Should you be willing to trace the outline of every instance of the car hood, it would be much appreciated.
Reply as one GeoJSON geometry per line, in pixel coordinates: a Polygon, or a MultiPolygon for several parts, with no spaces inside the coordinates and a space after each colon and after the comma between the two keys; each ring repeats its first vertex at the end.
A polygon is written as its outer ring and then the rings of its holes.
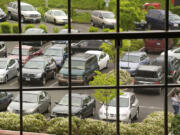
{"type": "MultiPolygon", "coordinates": [[[[8,58],[9,58],[17,59],[18,61],[19,57],[18,55],[9,55],[8,58]]],[[[22,60],[24,60],[28,58],[28,56],[22,56],[22,60]]]]}
{"type": "MultiPolygon", "coordinates": [[[[23,110],[25,111],[30,110],[28,109],[35,110],[38,106],[38,104],[36,103],[29,103],[23,102],[23,110]]],[[[12,108],[14,110],[20,110],[20,104],[21,103],[17,102],[14,101],[10,103],[9,108],[12,108]]]]}
{"type": "Polygon", "coordinates": [[[66,16],[56,16],[54,17],[58,20],[64,19],[68,19],[68,17],[66,16]]]}
{"type": "Polygon", "coordinates": [[[23,73],[34,74],[42,73],[43,71],[43,69],[33,69],[23,68],[22,71],[23,73]]]}
{"type": "Polygon", "coordinates": [[[103,19],[106,21],[110,23],[116,23],[116,20],[114,19],[103,19]]]}
{"type": "Polygon", "coordinates": [[[124,68],[122,67],[128,68],[129,67],[131,69],[136,69],[139,65],[139,63],[134,63],[130,62],[120,61],[120,68],[124,68]]]}
{"type": "MultiPolygon", "coordinates": [[[[79,76],[85,75],[84,74],[84,70],[74,69],[71,70],[72,75],[79,76]]],[[[69,71],[68,73],[68,69],[64,68],[63,67],[60,71],[61,74],[68,75],[69,71]]]]}
{"type": "MultiPolygon", "coordinates": [[[[68,114],[69,109],[68,106],[60,105],[56,105],[52,110],[52,112],[66,114],[68,114]]],[[[72,107],[72,114],[77,114],[81,109],[81,107],[73,106],[72,107]]]]}
{"type": "MultiPolygon", "coordinates": [[[[116,114],[116,107],[110,106],[108,106],[108,114],[116,114]]],[[[120,114],[126,114],[128,112],[129,108],[127,107],[121,107],[119,108],[120,114]]],[[[107,106],[103,105],[102,106],[100,109],[101,112],[106,113],[106,107],[107,106]]]]}

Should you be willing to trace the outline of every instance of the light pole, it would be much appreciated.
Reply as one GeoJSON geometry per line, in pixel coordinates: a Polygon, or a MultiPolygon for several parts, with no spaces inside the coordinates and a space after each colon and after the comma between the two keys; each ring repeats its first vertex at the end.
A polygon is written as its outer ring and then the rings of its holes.
{"type": "Polygon", "coordinates": [[[48,7],[48,0],[45,0],[45,7],[49,8],[48,7]]]}

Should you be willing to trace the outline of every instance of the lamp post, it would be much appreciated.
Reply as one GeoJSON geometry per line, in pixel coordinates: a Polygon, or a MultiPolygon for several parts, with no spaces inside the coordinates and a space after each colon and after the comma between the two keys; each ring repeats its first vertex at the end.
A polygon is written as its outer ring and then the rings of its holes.
{"type": "Polygon", "coordinates": [[[48,7],[48,0],[45,0],[45,7],[48,7]]]}

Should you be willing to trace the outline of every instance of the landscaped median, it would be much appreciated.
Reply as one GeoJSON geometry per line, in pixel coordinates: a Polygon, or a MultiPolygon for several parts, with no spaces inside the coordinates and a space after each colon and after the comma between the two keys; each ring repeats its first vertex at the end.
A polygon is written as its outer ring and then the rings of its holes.
{"type": "MultiPolygon", "coordinates": [[[[55,118],[52,119],[48,121],[43,115],[39,114],[33,114],[31,115],[27,115],[23,116],[23,125],[24,135],[36,135],[38,132],[38,135],[46,135],[50,134],[61,135],[68,135],[68,118],[59,117],[55,118]]],[[[123,135],[163,135],[164,133],[164,113],[162,112],[154,112],[147,116],[142,122],[138,123],[134,123],[130,124],[120,123],[120,134],[123,135]]],[[[72,117],[72,135],[116,135],[116,123],[114,122],[106,122],[104,121],[87,118],[88,119],[81,119],[77,117],[72,117]]],[[[0,113],[0,134],[3,135],[17,135],[19,134],[20,124],[19,115],[12,113],[7,112],[4,112],[0,113]]],[[[171,132],[171,122],[174,117],[173,113],[168,113],[168,124],[169,132],[171,132]]]]}

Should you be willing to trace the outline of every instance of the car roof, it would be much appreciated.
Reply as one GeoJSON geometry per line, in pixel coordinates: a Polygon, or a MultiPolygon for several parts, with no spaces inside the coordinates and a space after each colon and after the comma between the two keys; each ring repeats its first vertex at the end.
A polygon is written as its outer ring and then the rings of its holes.
{"type": "Polygon", "coordinates": [[[64,48],[68,46],[65,44],[55,44],[52,46],[48,48],[58,48],[56,49],[60,48],[64,48]]]}
{"type": "Polygon", "coordinates": [[[23,94],[27,93],[28,94],[34,94],[39,95],[44,91],[23,91],[23,94]]]}
{"type": "MultiPolygon", "coordinates": [[[[157,57],[151,62],[156,61],[164,61],[164,56],[161,55],[157,57]]],[[[176,57],[172,56],[168,56],[168,61],[172,61],[170,60],[176,59],[176,57]]]]}
{"type": "Polygon", "coordinates": [[[87,53],[92,54],[99,55],[104,52],[97,50],[89,50],[84,53],[87,53]]]}
{"type": "MultiPolygon", "coordinates": [[[[24,32],[29,31],[41,32],[44,31],[43,29],[39,28],[29,28],[24,32]]],[[[32,34],[34,34],[33,32],[32,34]]]]}
{"type": "Polygon", "coordinates": [[[32,60],[35,61],[33,60],[38,61],[45,61],[51,59],[53,57],[47,56],[38,56],[36,57],[32,57],[34,58],[30,59],[30,61],[32,60]]]}
{"type": "Polygon", "coordinates": [[[125,55],[132,55],[137,56],[141,56],[145,54],[146,54],[146,52],[134,51],[130,52],[126,52],[125,55]]]}
{"type": "MultiPolygon", "coordinates": [[[[76,97],[84,99],[90,95],[87,94],[82,94],[76,93],[72,93],[72,97],[76,97]]],[[[68,96],[68,94],[64,95],[67,96],[68,96]]]]}
{"type": "MultiPolygon", "coordinates": [[[[19,3],[22,5],[32,5],[24,2],[19,3]]],[[[9,2],[12,3],[16,3],[17,5],[17,2],[15,1],[13,2],[9,2]]]]}
{"type": "Polygon", "coordinates": [[[137,70],[148,71],[159,71],[157,70],[162,69],[162,66],[150,65],[140,65],[137,70]]]}
{"type": "Polygon", "coordinates": [[[85,61],[95,56],[95,57],[97,57],[93,54],[79,53],[77,53],[71,56],[73,57],[70,59],[74,60],[78,60],[85,61]]]}
{"type": "Polygon", "coordinates": [[[121,97],[128,98],[132,96],[132,95],[136,95],[132,92],[123,92],[123,94],[119,96],[121,97]]]}
{"type": "MultiPolygon", "coordinates": [[[[22,45],[22,49],[28,49],[32,48],[32,46],[26,45],[22,45]]],[[[19,45],[17,45],[13,48],[19,48],[19,45]]]]}
{"type": "MultiPolygon", "coordinates": [[[[61,33],[68,33],[68,29],[62,29],[58,32],[61,33]]],[[[71,29],[71,33],[78,33],[81,32],[77,29],[71,29]]]]}
{"type": "Polygon", "coordinates": [[[48,11],[60,11],[65,12],[63,10],[57,9],[51,9],[48,11]]]}

